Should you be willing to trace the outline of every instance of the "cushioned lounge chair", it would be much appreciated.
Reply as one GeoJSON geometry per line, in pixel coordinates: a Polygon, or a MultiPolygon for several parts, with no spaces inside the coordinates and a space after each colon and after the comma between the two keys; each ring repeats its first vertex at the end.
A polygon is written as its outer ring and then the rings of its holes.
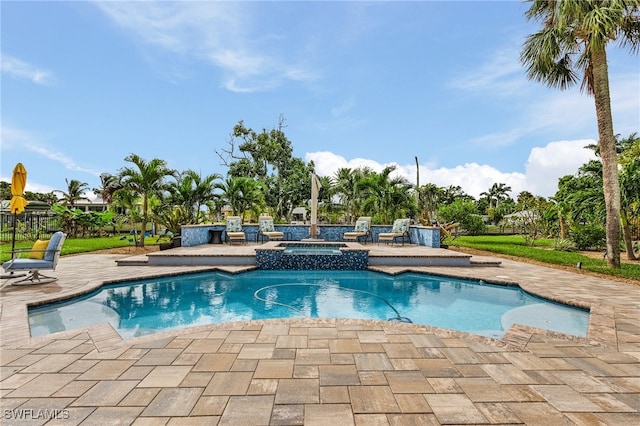
{"type": "Polygon", "coordinates": [[[227,242],[231,243],[236,242],[246,242],[246,235],[242,228],[242,221],[240,216],[228,216],[226,220],[226,238],[227,242]]]}
{"type": "Polygon", "coordinates": [[[5,271],[10,272],[27,271],[28,273],[25,278],[16,279],[11,281],[11,285],[22,285],[43,284],[52,282],[57,280],[57,278],[41,274],[40,271],[47,270],[55,271],[57,265],[63,243],[67,235],[59,231],[55,233],[44,247],[44,241],[37,241],[32,249],[18,249],[13,252],[12,259],[4,263],[2,267],[5,271]],[[38,247],[42,244],[43,248],[38,247]]]}
{"type": "Polygon", "coordinates": [[[263,243],[265,240],[265,238],[269,240],[282,240],[284,237],[284,233],[280,231],[276,231],[274,227],[274,222],[272,217],[268,215],[261,215],[259,218],[259,222],[258,237],[263,243]]]}
{"type": "Polygon", "coordinates": [[[396,219],[393,224],[391,232],[378,234],[378,242],[395,243],[399,238],[404,246],[405,238],[410,244],[410,237],[409,228],[410,220],[406,218],[403,219],[396,219]]]}
{"type": "Polygon", "coordinates": [[[354,231],[346,232],[343,235],[343,240],[348,241],[358,241],[363,240],[364,242],[371,237],[370,227],[371,223],[371,217],[361,217],[357,219],[355,226],[354,231]]]}

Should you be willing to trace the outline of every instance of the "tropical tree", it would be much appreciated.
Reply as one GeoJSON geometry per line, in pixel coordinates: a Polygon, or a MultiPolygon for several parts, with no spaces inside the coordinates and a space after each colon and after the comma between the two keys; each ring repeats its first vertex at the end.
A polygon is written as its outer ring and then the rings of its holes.
{"type": "Polygon", "coordinates": [[[446,205],[442,205],[438,208],[437,215],[439,222],[444,223],[458,223],[467,232],[471,234],[478,234],[484,231],[485,227],[481,217],[478,213],[476,205],[474,202],[460,198],[446,205]]]}
{"type": "Polygon", "coordinates": [[[229,177],[224,181],[216,184],[216,188],[222,191],[220,196],[232,210],[232,214],[244,217],[246,212],[251,211],[255,217],[258,217],[260,212],[264,209],[264,198],[260,183],[253,179],[248,177],[229,177]]]}
{"type": "Polygon", "coordinates": [[[360,216],[361,210],[358,184],[364,173],[364,169],[339,168],[334,175],[335,189],[335,193],[340,203],[343,207],[345,214],[345,218],[348,223],[354,223],[356,217],[360,216]]]}
{"type": "Polygon", "coordinates": [[[462,201],[474,201],[473,197],[465,193],[461,186],[455,185],[450,185],[442,188],[440,203],[443,205],[447,205],[459,200],[462,201]]]}
{"type": "Polygon", "coordinates": [[[640,215],[640,138],[635,132],[625,139],[618,140],[620,172],[621,200],[621,224],[627,257],[630,261],[636,259],[634,251],[630,221],[631,218],[638,218],[640,215]]]}
{"type": "Polygon", "coordinates": [[[101,187],[92,189],[94,193],[99,195],[105,204],[108,206],[111,204],[113,197],[114,192],[121,188],[122,186],[119,181],[118,176],[107,173],[103,173],[100,175],[101,187]]]}
{"type": "Polygon", "coordinates": [[[432,215],[437,211],[440,200],[442,197],[443,189],[431,183],[429,183],[418,187],[418,208],[421,213],[423,220],[425,220],[427,225],[431,225],[433,219],[432,215]]]}
{"type": "Polygon", "coordinates": [[[337,208],[333,201],[333,198],[336,194],[333,179],[329,176],[318,176],[321,186],[318,198],[319,206],[318,206],[321,217],[325,220],[332,222],[331,218],[336,218],[341,211],[341,209],[337,208]]]}
{"type": "Polygon", "coordinates": [[[182,209],[182,215],[184,219],[184,224],[195,224],[200,223],[204,215],[202,208],[214,200],[217,196],[215,192],[216,187],[215,182],[222,177],[215,173],[204,177],[196,171],[191,170],[187,170],[175,175],[177,180],[167,183],[167,189],[169,195],[163,204],[167,204],[171,206],[180,206],[182,209]]]}
{"type": "Polygon", "coordinates": [[[76,203],[81,200],[92,201],[83,194],[88,190],[89,186],[88,183],[73,179],[69,180],[65,179],[67,186],[67,191],[59,190],[54,190],[53,193],[59,193],[63,196],[59,199],[59,203],[70,208],[71,209],[75,208],[76,203]]]}
{"type": "Polygon", "coordinates": [[[620,174],[621,194],[621,223],[623,231],[623,236],[627,255],[627,259],[634,260],[636,259],[633,248],[632,233],[630,223],[630,218],[635,217],[637,219],[640,214],[640,157],[637,157],[624,166],[620,174]]]}
{"type": "Polygon", "coordinates": [[[494,207],[493,202],[495,199],[495,207],[498,207],[500,201],[504,200],[508,198],[508,194],[511,190],[511,187],[503,183],[494,183],[488,191],[480,194],[481,196],[485,196],[488,200],[490,209],[494,207]]]}
{"type": "Polygon", "coordinates": [[[567,0],[561,1],[533,0],[525,16],[542,24],[541,30],[527,37],[521,53],[521,61],[527,68],[527,74],[530,79],[543,82],[550,86],[565,89],[576,83],[581,74],[582,78],[581,89],[594,97],[598,129],[598,139],[603,170],[603,187],[606,211],[607,264],[614,268],[620,268],[620,190],[617,166],[616,147],[611,110],[606,47],[610,42],[616,40],[623,46],[629,46],[632,53],[637,53],[640,43],[640,0],[567,0]]]}
{"type": "Polygon", "coordinates": [[[136,240],[136,246],[144,247],[144,235],[147,229],[150,211],[149,206],[150,198],[156,196],[160,196],[162,192],[167,190],[166,177],[175,176],[176,172],[168,168],[165,161],[157,158],[147,161],[135,154],[131,154],[124,159],[134,165],[122,168],[119,172],[119,176],[122,187],[119,191],[125,189],[138,196],[142,199],[141,222],[141,229],[142,237],[136,240]]]}
{"type": "MultiPolygon", "coordinates": [[[[131,230],[135,230],[136,223],[138,223],[141,217],[141,213],[139,207],[139,201],[140,199],[138,195],[132,191],[126,188],[122,188],[113,193],[111,208],[119,214],[114,218],[119,229],[124,223],[128,222],[131,230]]],[[[136,245],[137,243],[137,235],[136,238],[136,245]]]]}
{"type": "Polygon", "coordinates": [[[275,212],[274,217],[279,218],[288,216],[293,207],[310,196],[310,184],[308,176],[313,169],[313,163],[305,164],[303,160],[293,156],[293,148],[284,131],[285,125],[284,118],[280,117],[277,128],[257,132],[248,127],[241,121],[235,125],[228,141],[229,148],[216,153],[228,169],[227,177],[247,177],[258,181],[264,193],[264,199],[268,209],[275,212]]]}
{"type": "Polygon", "coordinates": [[[358,187],[362,189],[364,193],[363,211],[379,218],[384,223],[391,223],[395,219],[399,217],[412,216],[416,210],[415,199],[412,195],[411,190],[412,186],[406,178],[400,176],[392,177],[391,174],[397,168],[394,166],[387,166],[379,173],[373,173],[368,175],[359,182],[358,187]]]}
{"type": "Polygon", "coordinates": [[[600,233],[604,237],[605,233],[604,224],[606,220],[606,212],[604,206],[604,197],[602,181],[602,166],[599,160],[590,160],[579,168],[575,176],[565,176],[559,180],[558,189],[552,200],[556,213],[561,238],[567,235],[577,248],[584,249],[589,248],[601,248],[605,242],[604,238],[600,238],[600,233]]]}

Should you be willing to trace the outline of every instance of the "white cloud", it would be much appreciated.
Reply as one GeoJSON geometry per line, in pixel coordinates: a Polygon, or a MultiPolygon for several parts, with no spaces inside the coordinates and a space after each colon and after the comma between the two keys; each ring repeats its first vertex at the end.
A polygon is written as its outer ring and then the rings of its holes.
{"type": "Polygon", "coordinates": [[[209,62],[223,71],[224,76],[222,86],[231,91],[244,93],[269,90],[282,84],[286,81],[307,82],[317,80],[318,72],[290,59],[295,56],[292,52],[278,53],[278,49],[281,44],[281,36],[272,33],[264,34],[257,30],[259,22],[253,22],[252,9],[241,2],[146,2],[101,2],[95,4],[118,25],[134,35],[144,43],[181,56],[190,57],[209,62]]]}
{"type": "Polygon", "coordinates": [[[527,184],[525,177],[522,173],[514,172],[503,172],[489,165],[482,165],[475,163],[469,163],[453,168],[437,168],[439,169],[421,171],[421,184],[428,182],[441,187],[455,186],[459,186],[468,194],[478,199],[481,193],[487,191],[495,183],[504,183],[512,189],[510,196],[515,197],[519,193],[526,189],[527,184]]]}
{"type": "Polygon", "coordinates": [[[1,69],[3,73],[13,78],[20,79],[29,80],[35,84],[44,85],[52,84],[53,80],[51,72],[39,68],[33,65],[27,63],[9,55],[3,54],[1,61],[1,69]]]}
{"type": "Polygon", "coordinates": [[[37,137],[23,130],[5,126],[0,127],[0,139],[2,142],[2,150],[24,150],[28,152],[33,153],[53,161],[62,165],[65,169],[87,173],[95,176],[99,176],[101,172],[83,167],[79,165],[65,154],[61,152],[51,149],[39,141],[37,137]]]}
{"type": "MultiPolygon", "coordinates": [[[[527,191],[538,196],[551,197],[557,192],[558,179],[563,176],[575,174],[580,166],[595,157],[592,151],[583,147],[596,142],[592,140],[553,141],[543,147],[532,148],[526,167],[526,173],[500,171],[493,166],[468,163],[451,168],[435,167],[431,165],[420,165],[420,184],[432,183],[440,187],[459,186],[468,194],[478,199],[481,193],[486,191],[495,183],[503,183],[512,188],[510,195],[515,199],[520,192],[527,191]]],[[[355,169],[361,167],[367,167],[377,172],[381,171],[384,167],[395,164],[397,168],[395,172],[415,184],[416,180],[416,168],[414,164],[400,165],[393,163],[382,164],[372,160],[357,158],[348,160],[339,155],[327,151],[306,153],[305,160],[314,162],[317,175],[334,177],[338,169],[343,168],[355,169]]]]}
{"type": "Polygon", "coordinates": [[[584,147],[588,145],[595,145],[597,141],[590,139],[584,140],[562,141],[551,142],[544,147],[536,147],[532,149],[526,164],[526,172],[527,190],[535,195],[553,196],[557,190],[558,179],[566,175],[573,175],[577,172],[579,167],[591,160],[597,158],[592,150],[584,147]]]}
{"type": "Polygon", "coordinates": [[[521,64],[519,62],[519,47],[514,46],[501,49],[490,53],[485,62],[469,69],[469,71],[455,77],[450,83],[455,88],[462,90],[476,92],[489,92],[493,96],[509,96],[521,92],[526,84],[526,78],[523,73],[521,64]]]}
{"type": "Polygon", "coordinates": [[[318,175],[323,176],[333,176],[338,169],[343,168],[348,168],[353,169],[366,167],[378,172],[382,171],[386,165],[395,164],[395,163],[384,164],[384,165],[372,160],[361,158],[356,158],[351,160],[347,160],[343,157],[334,153],[325,151],[309,153],[305,155],[306,162],[313,161],[315,165],[315,170],[318,175]]]}
{"type": "Polygon", "coordinates": [[[488,134],[472,139],[470,142],[476,145],[480,146],[484,148],[498,148],[511,145],[517,142],[520,137],[522,137],[522,129],[517,128],[501,133],[496,133],[488,134]]]}

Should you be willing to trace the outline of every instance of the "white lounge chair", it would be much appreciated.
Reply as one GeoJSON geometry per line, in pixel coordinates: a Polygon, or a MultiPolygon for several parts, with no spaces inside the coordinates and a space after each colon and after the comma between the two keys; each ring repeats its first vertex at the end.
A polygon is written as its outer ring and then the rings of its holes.
{"type": "Polygon", "coordinates": [[[63,243],[67,235],[59,231],[54,233],[44,249],[37,248],[38,242],[33,249],[19,249],[14,251],[11,260],[3,263],[2,267],[6,272],[28,271],[28,275],[24,278],[16,279],[11,281],[11,285],[22,285],[43,284],[52,282],[57,280],[57,278],[41,274],[40,271],[47,270],[54,271],[57,265],[63,243]]]}

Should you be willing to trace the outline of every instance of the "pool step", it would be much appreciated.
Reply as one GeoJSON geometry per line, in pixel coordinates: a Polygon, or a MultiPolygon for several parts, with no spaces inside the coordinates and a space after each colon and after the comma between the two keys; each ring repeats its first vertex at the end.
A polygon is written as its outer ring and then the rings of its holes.
{"type": "MultiPolygon", "coordinates": [[[[121,258],[115,261],[120,266],[256,266],[256,249],[261,250],[268,248],[271,243],[256,245],[205,245],[194,247],[182,247],[139,255],[121,258]]],[[[444,249],[428,249],[408,246],[402,247],[390,247],[358,244],[354,249],[368,251],[368,266],[372,267],[391,266],[409,267],[413,266],[492,267],[500,267],[500,262],[491,257],[477,256],[444,249]]]]}

